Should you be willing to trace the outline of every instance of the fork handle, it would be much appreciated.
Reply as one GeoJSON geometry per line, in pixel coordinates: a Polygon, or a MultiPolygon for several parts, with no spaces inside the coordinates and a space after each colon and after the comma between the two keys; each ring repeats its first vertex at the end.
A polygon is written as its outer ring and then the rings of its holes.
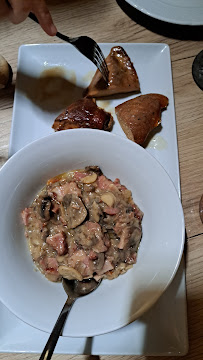
{"type": "Polygon", "coordinates": [[[39,22],[36,16],[31,12],[30,12],[28,16],[28,17],[34,21],[39,24],[39,22]]]}
{"type": "Polygon", "coordinates": [[[70,311],[72,306],[75,301],[75,299],[71,300],[73,301],[66,302],[60,314],[52,331],[47,342],[41,355],[39,359],[40,360],[50,360],[54,351],[56,345],[59,337],[63,328],[65,321],[70,311]]]}
{"type": "Polygon", "coordinates": [[[59,32],[58,33],[57,31],[56,36],[62,40],[67,42],[70,43],[71,43],[70,38],[67,36],[59,32]]]}
{"type": "MultiPolygon", "coordinates": [[[[65,42],[70,42],[70,38],[68,36],[64,35],[59,32],[58,33],[57,31],[56,36],[62,40],[67,41],[65,42]]],[[[31,12],[30,12],[28,16],[28,17],[34,21],[39,24],[39,22],[36,16],[31,12]]]]}

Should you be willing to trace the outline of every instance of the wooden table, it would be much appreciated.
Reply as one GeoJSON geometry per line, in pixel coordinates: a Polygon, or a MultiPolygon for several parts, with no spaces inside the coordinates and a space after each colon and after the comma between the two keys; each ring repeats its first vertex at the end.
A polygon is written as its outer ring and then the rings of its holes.
{"type": "MultiPolygon", "coordinates": [[[[203,268],[202,264],[203,252],[203,227],[199,214],[199,203],[203,190],[203,159],[203,109],[202,92],[193,81],[191,69],[194,58],[203,48],[203,27],[179,26],[161,23],[160,21],[147,17],[131,8],[124,0],[70,0],[50,0],[48,3],[56,25],[61,32],[72,36],[84,33],[99,42],[166,43],[170,46],[174,87],[179,153],[181,181],[182,201],[185,216],[187,239],[186,256],[188,313],[189,329],[189,353],[183,359],[199,360],[203,358],[203,268]]],[[[5,57],[12,67],[14,74],[13,84],[6,89],[0,91],[0,166],[6,161],[8,156],[8,147],[12,114],[18,49],[21,44],[32,43],[44,43],[61,42],[57,39],[49,37],[34,23],[28,18],[24,23],[14,26],[5,20],[0,22],[0,53],[5,57]]],[[[27,354],[0,354],[0,360],[15,359],[38,359],[39,355],[27,354]]],[[[84,356],[54,355],[52,359],[65,360],[72,359],[77,360],[86,358],[84,356]]],[[[146,360],[152,357],[138,356],[132,356],[137,360],[146,360]]],[[[106,360],[119,358],[115,356],[101,356],[106,360]]],[[[171,359],[175,357],[153,357],[153,359],[171,359]]],[[[125,360],[130,360],[131,356],[125,356],[125,360]]]]}

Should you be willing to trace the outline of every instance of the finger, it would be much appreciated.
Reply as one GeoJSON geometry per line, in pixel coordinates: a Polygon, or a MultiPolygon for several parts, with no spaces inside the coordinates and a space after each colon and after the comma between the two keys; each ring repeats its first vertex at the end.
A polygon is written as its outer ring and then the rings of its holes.
{"type": "Polygon", "coordinates": [[[54,24],[50,13],[46,4],[44,0],[35,0],[33,3],[32,7],[32,11],[36,16],[42,28],[47,34],[51,36],[55,36],[57,31],[57,30],[54,24]]]}
{"type": "Polygon", "coordinates": [[[0,17],[4,17],[8,16],[9,12],[9,10],[10,10],[8,5],[7,4],[5,0],[0,0],[0,17]]]}
{"type": "Polygon", "coordinates": [[[19,24],[20,23],[26,19],[30,11],[31,5],[31,1],[29,0],[9,0],[9,2],[11,6],[9,14],[9,18],[11,22],[15,24],[19,24]]]}

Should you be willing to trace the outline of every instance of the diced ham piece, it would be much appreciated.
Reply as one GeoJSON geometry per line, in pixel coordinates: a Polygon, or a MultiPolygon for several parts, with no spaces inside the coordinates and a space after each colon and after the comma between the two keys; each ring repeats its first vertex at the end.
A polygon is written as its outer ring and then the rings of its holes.
{"type": "Polygon", "coordinates": [[[115,269],[114,268],[114,267],[108,259],[106,259],[104,263],[104,265],[102,269],[102,272],[105,273],[108,271],[115,269]]]}
{"type": "Polygon", "coordinates": [[[92,261],[85,253],[82,249],[78,250],[73,254],[73,255],[68,258],[68,265],[71,267],[75,268],[80,272],[83,277],[91,277],[93,274],[93,265],[92,261]]]}
{"type": "Polygon", "coordinates": [[[106,273],[106,272],[114,269],[114,267],[108,259],[106,259],[104,263],[104,264],[103,268],[99,271],[97,271],[98,276],[99,275],[102,275],[106,273]]]}
{"type": "Polygon", "coordinates": [[[88,256],[87,255],[82,264],[82,273],[83,277],[88,277],[89,275],[89,277],[93,275],[93,264],[91,260],[90,260],[88,256]]]}
{"type": "Polygon", "coordinates": [[[107,206],[107,207],[104,208],[104,212],[108,214],[109,215],[115,215],[119,213],[119,209],[117,208],[115,208],[107,206]]]}
{"type": "Polygon", "coordinates": [[[52,193],[56,194],[57,200],[62,201],[63,197],[67,194],[74,194],[78,196],[81,196],[81,190],[78,188],[76,183],[74,182],[70,182],[63,185],[56,187],[52,189],[52,193]]]}
{"type": "Polygon", "coordinates": [[[96,260],[98,258],[98,254],[92,250],[91,250],[88,256],[90,260],[96,260]]]}
{"type": "Polygon", "coordinates": [[[86,224],[88,230],[92,232],[96,232],[94,233],[98,235],[97,236],[101,234],[101,227],[98,223],[89,221],[87,221],[86,224]]]}
{"type": "Polygon", "coordinates": [[[41,269],[46,270],[47,259],[45,258],[39,260],[39,264],[41,268],[41,269]]]}
{"type": "Polygon", "coordinates": [[[120,179],[116,178],[114,181],[114,183],[116,186],[120,186],[120,179]]]}
{"type": "Polygon", "coordinates": [[[63,232],[60,232],[54,235],[50,236],[49,235],[46,239],[46,243],[53,247],[53,249],[57,251],[58,255],[63,255],[67,253],[67,244],[65,238],[65,236],[63,232]]]}
{"type": "Polygon", "coordinates": [[[56,274],[57,276],[58,272],[58,263],[56,259],[57,258],[51,257],[45,257],[39,261],[39,264],[41,268],[49,274],[56,274]]]}
{"type": "Polygon", "coordinates": [[[25,208],[21,213],[22,220],[24,225],[27,226],[28,224],[28,220],[31,212],[31,208],[25,208]]]}
{"type": "Polygon", "coordinates": [[[93,246],[93,250],[97,253],[104,252],[108,249],[107,248],[104,243],[102,239],[99,239],[96,244],[96,245],[93,246]]]}
{"type": "Polygon", "coordinates": [[[53,213],[57,213],[60,207],[59,204],[55,203],[57,202],[52,202],[53,206],[51,210],[53,213]]]}
{"type": "Polygon", "coordinates": [[[87,173],[83,172],[76,171],[74,174],[74,177],[76,181],[80,181],[80,180],[88,175],[87,173]]]}
{"type": "Polygon", "coordinates": [[[52,258],[47,258],[47,266],[46,271],[49,273],[58,273],[58,263],[56,259],[57,258],[50,257],[52,258]]]}
{"type": "Polygon", "coordinates": [[[137,257],[137,253],[132,253],[131,255],[126,257],[126,261],[128,264],[132,264],[136,263],[137,257]]]}
{"type": "Polygon", "coordinates": [[[100,176],[99,176],[97,181],[98,185],[98,187],[102,190],[108,190],[111,184],[112,186],[113,182],[105,177],[106,176],[102,175],[100,176]]]}
{"type": "Polygon", "coordinates": [[[82,263],[78,264],[77,269],[84,279],[85,278],[91,278],[93,275],[93,266],[92,261],[89,261],[89,264],[82,263]]]}
{"type": "Polygon", "coordinates": [[[116,178],[113,183],[114,183],[114,186],[115,184],[117,188],[121,191],[123,191],[127,189],[124,185],[120,184],[120,180],[117,178],[116,178]]]}
{"type": "Polygon", "coordinates": [[[86,225],[88,230],[94,230],[92,231],[98,230],[102,229],[101,228],[99,224],[94,222],[88,221],[87,220],[86,225]]]}
{"type": "Polygon", "coordinates": [[[143,213],[136,204],[132,204],[133,209],[136,217],[141,221],[142,219],[144,214],[143,213]]]}
{"type": "Polygon", "coordinates": [[[47,266],[45,270],[46,275],[50,280],[55,282],[58,281],[58,280],[60,276],[58,270],[58,264],[56,259],[54,258],[47,258],[47,266]]]}
{"type": "Polygon", "coordinates": [[[77,263],[81,261],[82,262],[84,262],[87,256],[84,251],[85,250],[80,249],[76,251],[68,258],[68,262],[69,266],[74,268],[77,263]]]}

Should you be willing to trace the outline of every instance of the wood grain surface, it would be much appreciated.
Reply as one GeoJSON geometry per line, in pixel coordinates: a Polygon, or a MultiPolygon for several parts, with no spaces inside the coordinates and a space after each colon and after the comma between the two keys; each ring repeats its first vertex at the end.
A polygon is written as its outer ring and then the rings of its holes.
{"type": "MultiPolygon", "coordinates": [[[[123,0],[49,0],[48,4],[58,30],[70,36],[85,34],[92,37],[98,42],[167,43],[170,47],[174,87],[180,166],[182,202],[185,217],[187,238],[186,255],[187,288],[189,339],[189,355],[183,356],[184,360],[203,360],[203,226],[199,214],[199,202],[203,192],[203,93],[194,82],[192,76],[192,64],[195,57],[203,48],[203,26],[192,27],[169,24],[153,19],[135,10],[123,0]]],[[[48,37],[37,24],[28,19],[20,25],[13,25],[5,20],[0,20],[0,55],[3,55],[10,64],[14,72],[13,83],[6,89],[0,90],[0,166],[4,164],[8,157],[8,149],[12,114],[18,51],[19,46],[23,44],[62,42],[59,39],[48,37]]],[[[171,360],[175,357],[118,356],[101,356],[101,360],[132,359],[140,360],[157,359],[171,360]]],[[[0,354],[0,360],[39,359],[39,354],[0,354]]],[[[53,355],[54,360],[79,360],[87,359],[98,360],[98,357],[62,355],[53,355]]]]}

